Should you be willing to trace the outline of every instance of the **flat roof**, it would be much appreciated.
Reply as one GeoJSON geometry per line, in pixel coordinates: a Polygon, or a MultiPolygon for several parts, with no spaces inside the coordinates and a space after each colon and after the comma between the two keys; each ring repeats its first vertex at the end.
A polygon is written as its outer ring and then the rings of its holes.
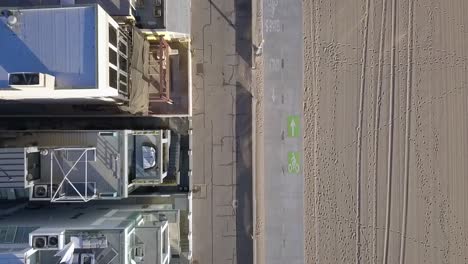
{"type": "MultiPolygon", "coordinates": [[[[99,4],[109,14],[113,16],[127,16],[131,14],[130,9],[131,9],[130,0],[74,0],[74,4],[78,5],[91,4],[99,4]]],[[[25,6],[31,7],[32,6],[61,6],[63,1],[59,0],[1,0],[0,5],[5,7],[10,6],[16,7],[25,6]]],[[[72,0],[68,2],[73,2],[72,0]]]]}
{"type": "MultiPolygon", "coordinates": [[[[153,221],[159,222],[159,213],[168,205],[142,205],[130,204],[130,205],[95,203],[85,207],[79,204],[57,204],[50,206],[38,204],[29,206],[19,210],[10,216],[0,219],[0,230],[12,237],[21,237],[19,245],[10,239],[3,247],[7,250],[0,250],[0,254],[13,252],[20,257],[24,251],[23,246],[28,246],[30,233],[37,235],[65,231],[65,245],[70,241],[70,236],[83,235],[86,231],[91,235],[97,231],[107,238],[108,248],[89,249],[100,260],[95,263],[127,263],[124,259],[125,248],[129,248],[132,244],[124,244],[124,233],[126,228],[137,225],[136,221],[144,214],[151,214],[153,221]],[[111,255],[112,262],[103,260],[107,254],[111,255]]],[[[147,250],[151,249],[156,252],[160,245],[159,238],[155,233],[160,227],[168,222],[154,223],[149,229],[147,223],[141,233],[136,234],[138,241],[143,243],[147,250]]],[[[56,250],[37,251],[36,253],[41,263],[58,263],[60,258],[55,256],[56,250]]],[[[148,256],[149,263],[155,263],[152,258],[148,256]]],[[[3,260],[8,259],[3,255],[3,260]]],[[[73,253],[79,253],[78,249],[73,253]]]]}
{"type": "MultiPolygon", "coordinates": [[[[123,159],[123,154],[125,151],[123,148],[123,132],[118,132],[109,136],[100,135],[98,131],[84,131],[67,133],[50,131],[45,133],[37,132],[31,132],[31,137],[18,138],[18,142],[30,140],[35,140],[42,149],[44,147],[49,149],[49,154],[40,156],[40,179],[36,179],[36,184],[50,184],[50,178],[52,172],[53,176],[53,182],[58,185],[63,179],[66,173],[68,178],[83,195],[84,192],[85,172],[87,172],[88,192],[94,187],[97,193],[116,193],[117,197],[121,197],[123,178],[128,176],[123,174],[124,169],[120,166],[116,165],[118,160],[123,159]],[[95,151],[85,151],[79,147],[88,147],[95,148],[95,151]],[[56,148],[67,148],[72,146],[72,149],[54,150],[56,148]],[[52,163],[50,162],[52,151],[54,154],[52,163]],[[65,171],[60,171],[60,167],[65,171]]],[[[70,185],[65,183],[63,191],[68,195],[77,196],[76,192],[70,185]]]]}
{"type": "Polygon", "coordinates": [[[142,29],[152,29],[164,31],[173,32],[189,35],[190,33],[190,23],[191,19],[190,6],[190,0],[163,0],[161,4],[157,5],[158,1],[143,1],[141,5],[136,7],[137,24],[140,24],[142,29]],[[160,16],[155,15],[159,9],[161,12],[160,16]]]}
{"type": "Polygon", "coordinates": [[[5,19],[0,19],[0,76],[0,87],[8,87],[8,73],[15,72],[38,72],[45,73],[55,76],[56,87],[77,88],[87,88],[96,87],[97,81],[97,74],[96,23],[97,17],[96,6],[77,6],[73,7],[26,9],[11,10],[17,18],[17,23],[11,26],[7,24],[5,19]]]}
{"type": "Polygon", "coordinates": [[[190,0],[164,0],[166,14],[168,14],[165,19],[165,28],[169,31],[186,34],[190,34],[190,25],[191,19],[190,4],[190,0]]]}
{"type": "MultiPolygon", "coordinates": [[[[30,173],[39,175],[34,184],[39,185],[60,184],[65,177],[84,195],[86,187],[90,196],[95,192],[97,194],[114,194],[121,198],[124,180],[128,176],[123,174],[125,170],[117,161],[124,159],[124,131],[102,135],[97,131],[46,131],[42,132],[31,131],[24,135],[18,134],[16,138],[10,138],[9,143],[19,148],[0,148],[0,172],[5,172],[12,176],[6,177],[5,173],[0,174],[0,187],[15,187],[24,186],[24,159],[23,164],[19,161],[23,156],[21,147],[36,145],[43,149],[48,149],[48,154],[28,154],[28,162],[38,164],[38,171],[34,172],[32,168],[30,173]],[[87,181],[88,185],[83,184],[87,181]]],[[[79,196],[67,180],[60,190],[67,196],[79,196]]]]}
{"type": "Polygon", "coordinates": [[[76,5],[77,4],[94,4],[98,3],[107,13],[113,16],[127,16],[132,15],[131,13],[131,9],[130,0],[75,0],[76,5]]]}

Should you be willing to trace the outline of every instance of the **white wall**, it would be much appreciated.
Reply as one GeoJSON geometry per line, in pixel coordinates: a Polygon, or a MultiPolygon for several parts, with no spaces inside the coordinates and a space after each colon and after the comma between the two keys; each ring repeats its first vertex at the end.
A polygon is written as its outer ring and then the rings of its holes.
{"type": "Polygon", "coordinates": [[[110,88],[108,79],[109,73],[109,48],[108,46],[109,40],[108,36],[109,24],[113,25],[116,28],[118,28],[118,24],[99,6],[97,10],[98,14],[97,15],[97,35],[98,33],[97,39],[98,61],[98,89],[104,92],[112,94],[116,96],[118,95],[117,89],[110,88]]]}

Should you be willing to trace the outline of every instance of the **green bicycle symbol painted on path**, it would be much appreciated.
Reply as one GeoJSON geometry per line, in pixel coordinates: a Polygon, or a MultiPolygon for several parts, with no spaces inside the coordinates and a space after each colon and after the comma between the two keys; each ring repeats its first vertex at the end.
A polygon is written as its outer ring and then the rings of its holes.
{"type": "Polygon", "coordinates": [[[300,171],[300,156],[299,152],[288,152],[288,171],[289,173],[298,174],[300,171]]]}

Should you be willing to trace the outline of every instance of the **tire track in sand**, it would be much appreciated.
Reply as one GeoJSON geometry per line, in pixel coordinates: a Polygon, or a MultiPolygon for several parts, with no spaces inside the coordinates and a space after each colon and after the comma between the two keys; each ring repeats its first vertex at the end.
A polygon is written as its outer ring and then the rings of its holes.
{"type": "Polygon", "coordinates": [[[363,110],[364,106],[364,93],[366,82],[366,75],[367,53],[369,25],[369,18],[370,0],[366,0],[364,28],[363,44],[361,61],[362,65],[361,67],[360,86],[359,105],[357,134],[356,157],[356,224],[356,248],[355,263],[358,264],[360,263],[360,235],[361,231],[360,224],[360,220],[361,186],[361,171],[362,139],[363,110]]]}
{"type": "Polygon", "coordinates": [[[319,105],[318,95],[320,90],[319,83],[319,70],[318,70],[320,62],[319,51],[320,39],[319,35],[320,29],[319,6],[321,4],[321,0],[314,0],[310,6],[311,9],[310,12],[312,15],[311,24],[312,22],[311,28],[313,40],[314,60],[314,84],[312,87],[313,98],[317,98],[313,103],[313,135],[314,140],[313,147],[313,166],[314,188],[314,223],[315,241],[314,239],[315,247],[315,262],[319,264],[319,248],[318,244],[319,234],[318,204],[319,206],[318,183],[319,172],[318,163],[318,144],[319,137],[318,133],[319,105]],[[320,1],[320,3],[316,2],[320,1]]]}
{"type": "Polygon", "coordinates": [[[384,244],[383,259],[383,263],[386,264],[388,260],[388,254],[390,226],[391,193],[392,175],[392,167],[393,145],[393,131],[394,99],[395,84],[396,50],[397,26],[397,20],[396,22],[397,14],[397,0],[392,0],[392,22],[391,27],[392,31],[391,40],[391,50],[390,77],[391,81],[390,86],[390,91],[389,106],[388,119],[389,123],[388,130],[388,143],[387,166],[387,179],[386,202],[386,208],[385,231],[384,244]]]}
{"type": "Polygon", "coordinates": [[[411,98],[412,80],[413,48],[413,26],[414,20],[413,16],[414,10],[414,0],[409,0],[408,24],[408,28],[407,35],[408,33],[407,54],[407,72],[406,95],[406,103],[405,126],[404,161],[404,186],[403,193],[404,191],[402,221],[400,243],[400,254],[399,263],[402,264],[405,262],[405,249],[406,237],[407,217],[408,205],[409,171],[409,146],[410,136],[411,98]]]}
{"type": "Polygon", "coordinates": [[[374,112],[374,136],[373,141],[374,151],[374,156],[373,187],[373,195],[374,199],[373,204],[373,261],[375,264],[377,261],[377,180],[378,158],[378,147],[379,125],[380,119],[381,97],[382,83],[383,69],[384,59],[385,37],[385,28],[387,8],[387,0],[382,1],[381,21],[380,32],[379,45],[378,72],[376,90],[376,100],[374,112]]]}

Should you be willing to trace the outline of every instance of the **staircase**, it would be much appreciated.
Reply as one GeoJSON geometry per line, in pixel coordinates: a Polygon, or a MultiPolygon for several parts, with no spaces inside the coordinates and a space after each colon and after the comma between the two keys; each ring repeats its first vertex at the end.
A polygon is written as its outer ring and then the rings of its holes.
{"type": "Polygon", "coordinates": [[[169,152],[169,161],[168,176],[172,177],[176,177],[176,176],[179,171],[180,150],[180,135],[173,132],[171,132],[171,140],[169,152]]]}
{"type": "Polygon", "coordinates": [[[190,251],[189,242],[190,244],[189,237],[189,226],[188,215],[188,211],[180,211],[180,245],[181,253],[187,253],[190,251]]]}
{"type": "Polygon", "coordinates": [[[182,237],[180,242],[181,252],[189,252],[189,243],[188,239],[182,239],[182,237]]]}

